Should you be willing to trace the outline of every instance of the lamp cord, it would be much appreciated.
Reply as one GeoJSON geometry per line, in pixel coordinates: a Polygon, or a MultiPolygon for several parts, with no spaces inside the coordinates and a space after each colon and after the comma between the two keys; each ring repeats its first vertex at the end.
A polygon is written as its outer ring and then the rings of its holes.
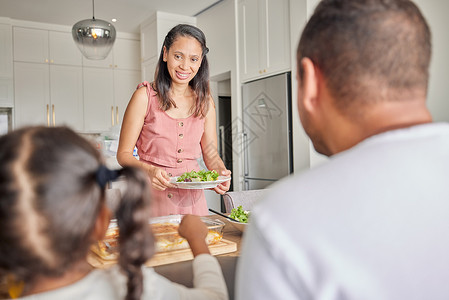
{"type": "Polygon", "coordinates": [[[93,20],[95,20],[94,11],[94,0],[92,0],[93,10],[93,20]]]}

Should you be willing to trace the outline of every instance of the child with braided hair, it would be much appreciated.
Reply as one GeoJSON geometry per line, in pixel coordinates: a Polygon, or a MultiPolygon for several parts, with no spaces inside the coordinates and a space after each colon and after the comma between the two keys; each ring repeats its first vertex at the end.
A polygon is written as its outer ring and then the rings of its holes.
{"type": "Polygon", "coordinates": [[[205,241],[207,230],[199,217],[188,215],[183,218],[178,232],[188,240],[195,258],[193,264],[195,286],[191,289],[168,280],[142,265],[152,256],[154,249],[153,237],[149,224],[149,187],[146,175],[136,168],[128,167],[113,172],[103,165],[101,154],[87,141],[68,128],[27,127],[0,137],[0,278],[8,277],[10,283],[9,288],[11,298],[45,300],[62,299],[224,299],[228,298],[226,287],[218,262],[210,254],[205,241]],[[119,176],[127,180],[127,187],[115,213],[120,231],[119,242],[119,265],[105,270],[93,269],[86,260],[90,246],[103,238],[112,215],[105,202],[105,184],[119,176]]]}

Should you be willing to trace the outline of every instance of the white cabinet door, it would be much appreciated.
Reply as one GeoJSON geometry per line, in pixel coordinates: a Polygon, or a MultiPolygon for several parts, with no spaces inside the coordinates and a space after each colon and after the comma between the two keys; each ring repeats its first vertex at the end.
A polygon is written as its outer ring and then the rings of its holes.
{"type": "Polygon", "coordinates": [[[283,0],[276,1],[268,0],[241,0],[238,7],[239,25],[239,56],[241,61],[240,70],[241,79],[243,82],[290,70],[290,51],[289,16],[289,0],[283,0]]]}
{"type": "Polygon", "coordinates": [[[11,25],[4,24],[0,24],[0,77],[12,78],[13,71],[13,67],[12,60],[13,62],[12,49],[12,29],[11,25]]]}
{"type": "Polygon", "coordinates": [[[50,63],[68,65],[81,66],[82,62],[82,55],[75,43],[72,37],[72,34],[67,32],[49,31],[49,51],[50,63]]]}
{"type": "Polygon", "coordinates": [[[140,42],[136,40],[124,39],[117,39],[115,43],[113,51],[114,63],[114,68],[132,70],[140,70],[140,42]]]}
{"type": "Polygon", "coordinates": [[[83,91],[82,68],[78,66],[68,66],[50,65],[50,97],[52,113],[51,120],[53,125],[66,125],[72,128],[76,131],[83,131],[83,91]]]}
{"type": "Polygon", "coordinates": [[[48,31],[46,30],[24,28],[18,27],[14,27],[14,61],[35,62],[40,63],[44,63],[49,62],[48,43],[48,31]]]}
{"type": "Polygon", "coordinates": [[[89,67],[106,68],[113,68],[113,50],[111,50],[107,57],[105,59],[101,60],[97,60],[87,59],[86,57],[82,56],[82,62],[83,66],[89,67]]]}
{"type": "Polygon", "coordinates": [[[109,130],[113,124],[114,120],[115,111],[113,103],[113,69],[92,68],[84,67],[83,70],[84,98],[84,130],[88,132],[100,132],[109,130]]]}
{"type": "Polygon", "coordinates": [[[46,64],[41,64],[14,62],[15,82],[15,128],[27,125],[50,125],[50,111],[49,78],[49,66],[46,64]]]}
{"type": "Polygon", "coordinates": [[[274,1],[268,0],[264,0],[266,12],[265,27],[267,31],[266,37],[267,43],[265,48],[267,49],[265,65],[266,67],[267,73],[277,73],[281,71],[287,71],[291,68],[290,61],[290,37],[289,6],[289,0],[280,0],[274,1]]]}
{"type": "Polygon", "coordinates": [[[76,130],[83,131],[82,71],[81,67],[52,65],[31,63],[14,62],[15,80],[15,121],[16,127],[27,125],[44,125],[48,126],[63,125],[69,126],[76,130]]]}
{"type": "Polygon", "coordinates": [[[115,109],[116,117],[115,124],[120,124],[123,120],[123,116],[130,99],[137,87],[140,82],[140,72],[132,70],[120,70],[116,69],[118,70],[114,70],[114,97],[115,109]]]}
{"type": "Polygon", "coordinates": [[[14,105],[13,86],[14,88],[13,79],[11,78],[0,78],[0,107],[13,107],[14,105]]]}
{"type": "Polygon", "coordinates": [[[12,38],[12,26],[8,24],[0,24],[0,106],[7,107],[14,107],[13,86],[13,71],[12,38]]]}
{"type": "Polygon", "coordinates": [[[240,67],[242,80],[259,76],[262,69],[261,67],[263,60],[263,43],[262,39],[264,30],[260,27],[260,23],[259,19],[261,18],[262,8],[259,4],[259,0],[244,0],[239,3],[239,38],[240,50],[239,52],[242,63],[240,67]]]}

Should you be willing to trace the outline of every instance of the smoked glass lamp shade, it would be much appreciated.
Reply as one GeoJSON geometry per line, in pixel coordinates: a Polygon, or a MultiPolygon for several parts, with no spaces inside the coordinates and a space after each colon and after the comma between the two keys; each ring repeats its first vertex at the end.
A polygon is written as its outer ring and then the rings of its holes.
{"type": "Polygon", "coordinates": [[[86,58],[94,60],[100,60],[106,58],[111,50],[116,38],[116,31],[113,25],[103,20],[92,18],[94,19],[88,19],[77,22],[72,28],[72,35],[75,43],[86,58]]]}

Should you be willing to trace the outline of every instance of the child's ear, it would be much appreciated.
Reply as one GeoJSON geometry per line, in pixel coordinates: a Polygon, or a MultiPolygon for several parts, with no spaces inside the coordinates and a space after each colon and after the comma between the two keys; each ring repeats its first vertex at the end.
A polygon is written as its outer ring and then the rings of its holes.
{"type": "Polygon", "coordinates": [[[95,223],[94,228],[93,236],[96,241],[101,240],[103,239],[105,235],[109,225],[111,216],[112,214],[109,208],[104,204],[103,204],[98,215],[95,223]]]}

